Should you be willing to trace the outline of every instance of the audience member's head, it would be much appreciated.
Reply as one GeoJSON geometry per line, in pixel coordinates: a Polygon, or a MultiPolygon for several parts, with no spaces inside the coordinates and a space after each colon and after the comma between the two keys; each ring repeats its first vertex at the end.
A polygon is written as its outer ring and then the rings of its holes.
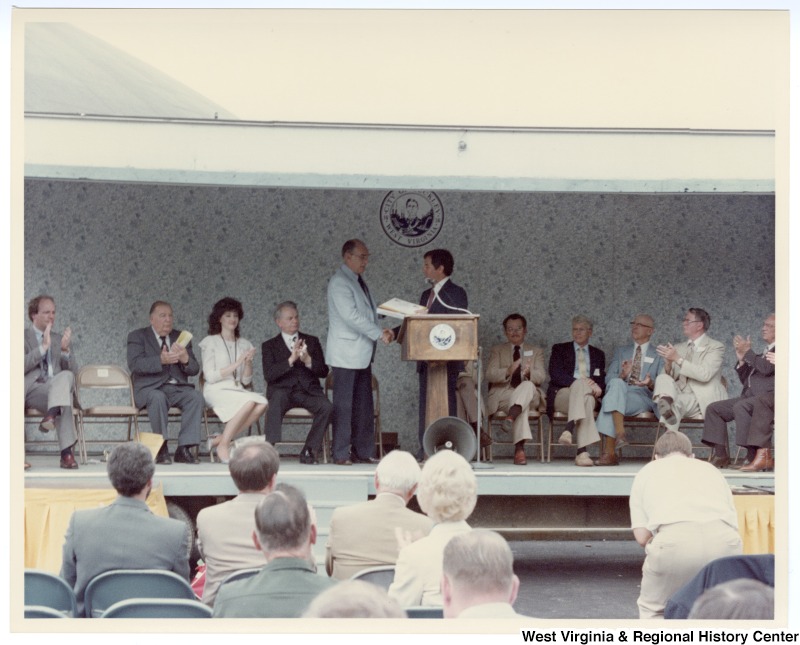
{"type": "Polygon", "coordinates": [[[316,528],[312,512],[302,492],[295,487],[281,482],[260,502],[255,511],[255,519],[256,529],[253,535],[255,544],[265,555],[268,561],[278,558],[285,557],[310,558],[312,545],[316,542],[316,528]]]}
{"type": "Polygon", "coordinates": [[[408,452],[400,450],[393,450],[385,455],[376,467],[375,476],[375,488],[378,493],[392,493],[404,498],[408,502],[415,492],[419,482],[421,470],[415,458],[408,452]]]}
{"type": "Polygon", "coordinates": [[[229,464],[229,471],[236,487],[241,492],[254,492],[265,493],[270,491],[274,486],[280,463],[278,451],[268,442],[259,441],[240,446],[233,450],[229,464]]]}
{"type": "Polygon", "coordinates": [[[467,519],[472,512],[477,501],[477,480],[469,463],[459,454],[450,450],[442,450],[433,455],[424,463],[417,491],[417,500],[422,511],[435,522],[453,522],[467,519]]]}
{"type": "Polygon", "coordinates": [[[672,455],[681,455],[687,457],[692,457],[693,455],[691,440],[686,435],[681,432],[673,430],[668,430],[656,441],[655,448],[655,455],[656,459],[663,458],[672,455]]]}
{"type": "Polygon", "coordinates": [[[109,455],[107,463],[107,472],[112,485],[120,496],[133,497],[145,492],[149,493],[155,469],[155,465],[151,451],[141,443],[135,442],[129,442],[116,446],[109,455]]]}
{"type": "Polygon", "coordinates": [[[690,619],[716,619],[761,620],[774,618],[774,589],[768,585],[758,580],[742,578],[728,581],[710,588],[698,597],[693,605],[688,617],[690,619]]]}
{"type": "Polygon", "coordinates": [[[302,616],[308,618],[407,618],[406,613],[395,600],[389,597],[386,590],[370,583],[358,580],[345,580],[316,596],[302,616]]]}
{"type": "Polygon", "coordinates": [[[513,606],[519,587],[519,578],[513,573],[513,555],[509,546],[504,538],[496,532],[484,529],[478,529],[452,537],[446,545],[443,554],[443,563],[442,592],[445,618],[456,618],[463,610],[473,606],[491,603],[506,603],[513,606]]]}

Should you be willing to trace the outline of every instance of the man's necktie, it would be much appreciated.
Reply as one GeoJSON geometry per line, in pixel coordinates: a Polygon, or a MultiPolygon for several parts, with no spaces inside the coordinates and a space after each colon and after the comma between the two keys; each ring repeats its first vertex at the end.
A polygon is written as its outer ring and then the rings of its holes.
{"type": "MultiPolygon", "coordinates": [[[[687,354],[684,358],[684,362],[692,362],[692,358],[694,353],[694,349],[695,347],[693,341],[689,341],[688,346],[687,354]]],[[[687,378],[681,373],[678,380],[681,389],[685,388],[687,384],[687,378]]]]}
{"type": "Polygon", "coordinates": [[[368,300],[370,299],[370,296],[369,291],[366,284],[361,275],[359,275],[358,278],[359,285],[360,285],[368,300]]]}
{"type": "Polygon", "coordinates": [[[637,345],[629,378],[629,382],[638,382],[641,376],[642,358],[641,345],[637,345]]]}
{"type": "Polygon", "coordinates": [[[588,376],[588,372],[585,354],[586,348],[578,348],[578,361],[579,375],[582,379],[588,376]]]}
{"type": "Polygon", "coordinates": [[[161,350],[164,351],[164,350],[169,351],[169,349],[166,340],[166,336],[160,336],[161,344],[161,350]]]}
{"type": "Polygon", "coordinates": [[[39,382],[46,382],[49,378],[49,355],[50,349],[48,348],[44,353],[40,364],[41,370],[40,377],[36,380],[39,382]]]}
{"type": "Polygon", "coordinates": [[[429,309],[432,305],[434,301],[435,297],[435,291],[433,287],[432,287],[427,301],[426,308],[429,309]]]}
{"type": "MultiPolygon", "coordinates": [[[[512,375],[510,383],[511,387],[517,387],[521,382],[521,365],[516,368],[512,375]]],[[[513,352],[512,360],[516,361],[520,359],[520,346],[516,345],[515,344],[513,352]]]]}

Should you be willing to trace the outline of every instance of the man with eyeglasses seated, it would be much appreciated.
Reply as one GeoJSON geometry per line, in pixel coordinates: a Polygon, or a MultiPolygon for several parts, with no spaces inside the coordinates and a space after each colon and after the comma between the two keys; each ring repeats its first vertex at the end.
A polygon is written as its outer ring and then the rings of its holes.
{"type": "Polygon", "coordinates": [[[687,340],[676,345],[658,345],[657,352],[665,360],[664,373],[657,377],[654,390],[653,399],[656,403],[660,421],[669,429],[678,430],[682,418],[703,418],[707,407],[714,402],[727,399],[727,390],[722,381],[722,368],[725,349],[723,344],[713,339],[706,333],[710,325],[710,316],[705,310],[698,308],[689,308],[682,321],[683,333],[687,340]]]}
{"type": "Polygon", "coordinates": [[[627,444],[623,421],[625,416],[632,416],[649,411],[656,412],[656,405],[652,398],[652,393],[657,376],[664,371],[664,361],[650,341],[655,329],[653,318],[646,314],[638,314],[630,324],[633,343],[616,349],[607,373],[608,377],[606,388],[596,423],[603,444],[600,458],[594,464],[598,466],[611,466],[618,465],[617,451],[627,444]]]}

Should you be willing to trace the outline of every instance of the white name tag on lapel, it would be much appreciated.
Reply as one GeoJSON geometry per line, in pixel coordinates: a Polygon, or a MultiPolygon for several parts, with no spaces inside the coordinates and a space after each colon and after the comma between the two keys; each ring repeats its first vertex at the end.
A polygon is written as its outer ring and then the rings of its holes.
{"type": "Polygon", "coordinates": [[[599,368],[596,368],[593,373],[593,376],[599,376],[600,374],[599,368]]]}
{"type": "Polygon", "coordinates": [[[533,356],[533,350],[524,350],[523,355],[523,356],[528,357],[533,356]]]}
{"type": "Polygon", "coordinates": [[[650,364],[654,362],[654,358],[649,356],[645,356],[644,358],[644,362],[650,364]]]}

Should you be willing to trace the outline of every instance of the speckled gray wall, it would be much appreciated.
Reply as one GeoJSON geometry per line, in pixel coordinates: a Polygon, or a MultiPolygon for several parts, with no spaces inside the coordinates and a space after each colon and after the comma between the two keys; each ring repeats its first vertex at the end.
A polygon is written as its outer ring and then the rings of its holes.
{"type": "MultiPolygon", "coordinates": [[[[656,341],[679,341],[681,315],[688,306],[703,306],[712,316],[711,336],[728,343],[726,374],[732,394],[739,391],[729,341],[734,333],[751,334],[758,340],[762,317],[774,309],[774,196],[762,195],[439,192],[445,211],[443,230],[433,242],[418,250],[399,246],[384,235],[378,213],[386,191],[131,184],[28,179],[25,184],[25,298],[47,291],[57,300],[57,328],[73,327],[75,351],[80,363],[107,362],[125,364],[126,333],[147,324],[149,304],[156,299],[169,299],[176,313],[176,327],[190,329],[198,340],[205,335],[207,316],[214,301],[229,294],[244,303],[243,334],[257,345],[278,332],[270,316],[275,303],[288,298],[299,302],[303,330],[325,339],[327,331],[326,284],[340,262],[341,243],[352,236],[365,240],[372,254],[365,276],[377,301],[398,297],[416,301],[424,286],[421,268],[424,251],[438,247],[450,248],[457,260],[453,280],[467,288],[471,309],[480,315],[480,341],[485,350],[502,339],[501,321],[508,312],[519,311],[529,320],[529,339],[546,348],[570,338],[570,316],[582,312],[596,321],[592,343],[610,353],[627,338],[629,319],[639,311],[651,313],[657,321],[656,341]]],[[[417,389],[414,365],[401,363],[398,346],[379,346],[374,370],[381,384],[384,431],[398,432],[403,448],[415,449],[417,389]]],[[[259,361],[255,387],[264,390],[259,361]]]]}

